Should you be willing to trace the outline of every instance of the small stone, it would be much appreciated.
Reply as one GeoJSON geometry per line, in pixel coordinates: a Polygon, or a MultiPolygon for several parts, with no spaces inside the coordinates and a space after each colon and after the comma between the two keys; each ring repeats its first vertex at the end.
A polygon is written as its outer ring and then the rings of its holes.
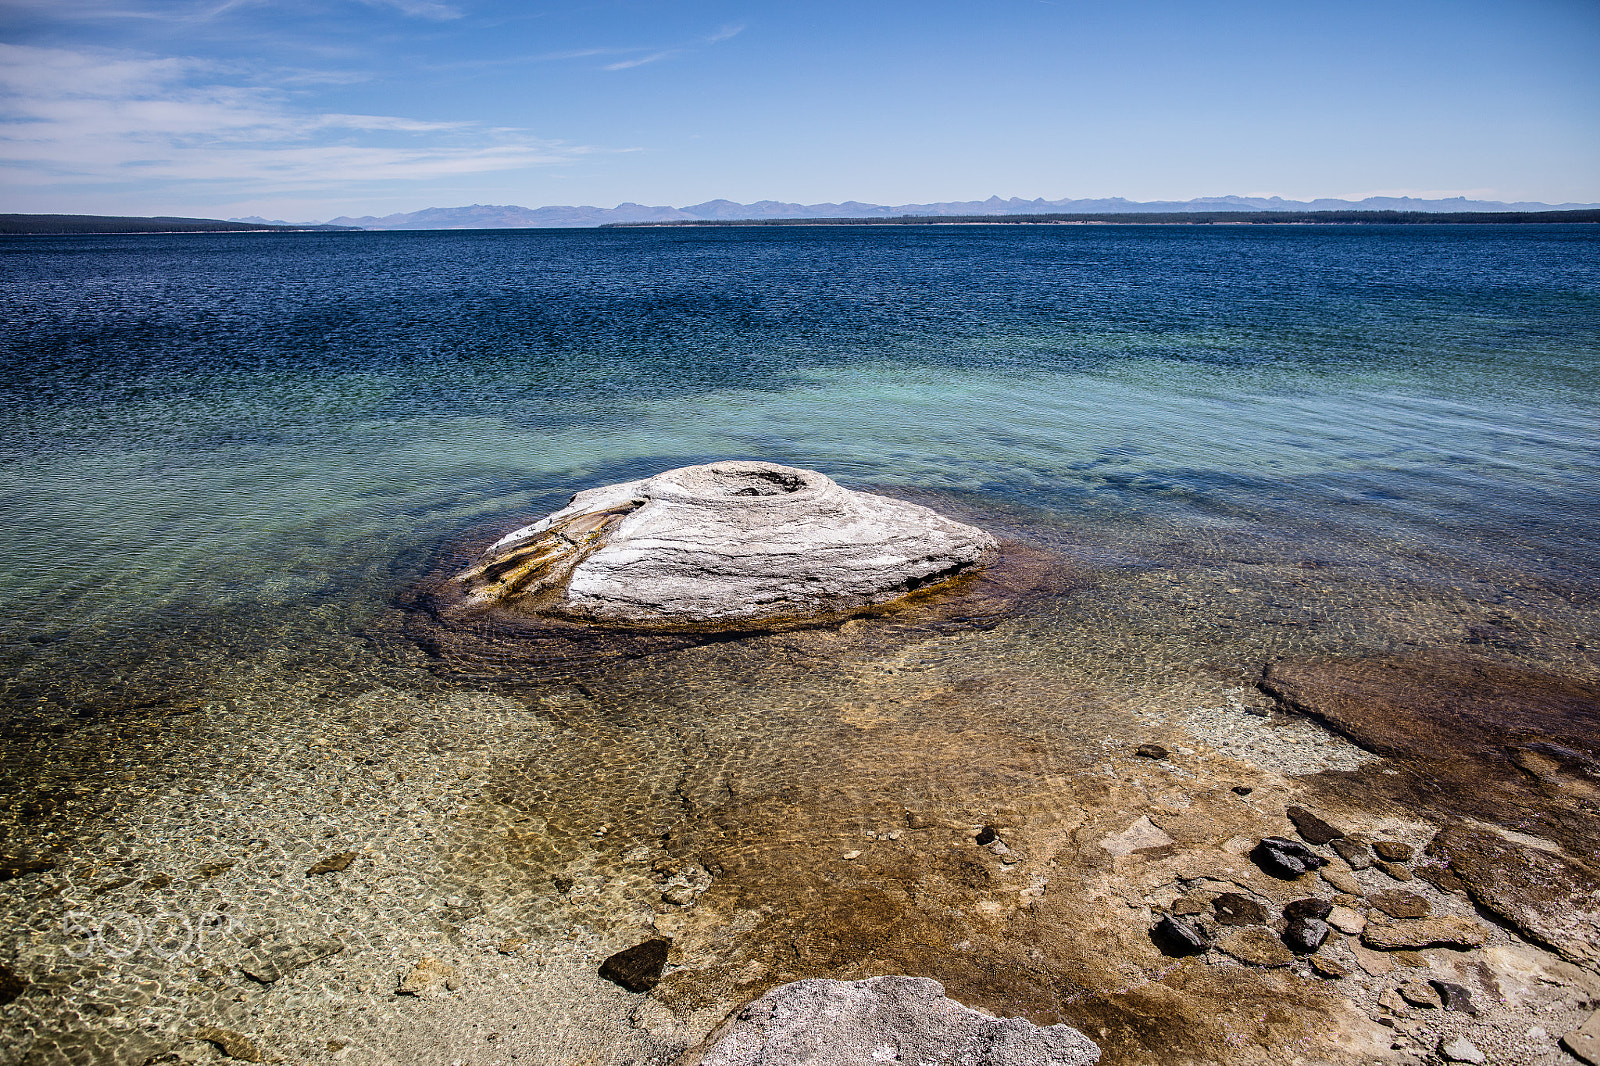
{"type": "Polygon", "coordinates": [[[1374,864],[1376,868],[1395,880],[1402,881],[1411,881],[1414,877],[1413,872],[1406,866],[1380,860],[1374,864]]]}
{"type": "Polygon", "coordinates": [[[1396,918],[1409,919],[1427,917],[1431,912],[1431,906],[1425,898],[1412,892],[1392,890],[1373,894],[1367,898],[1369,903],[1391,917],[1396,918]]]}
{"type": "Polygon", "coordinates": [[[1230,892],[1221,894],[1212,900],[1213,911],[1218,921],[1225,925],[1260,925],[1265,923],[1267,916],[1266,908],[1259,902],[1245,895],[1230,892]]]}
{"type": "Polygon", "coordinates": [[[1393,951],[1404,949],[1418,949],[1433,946],[1468,947],[1481,945],[1487,939],[1488,930],[1478,923],[1456,918],[1423,918],[1380,923],[1369,921],[1362,933],[1362,942],[1369,947],[1380,950],[1393,951]]]}
{"type": "Polygon", "coordinates": [[[1356,941],[1348,941],[1346,946],[1361,968],[1371,976],[1383,976],[1392,971],[1395,964],[1392,956],[1387,953],[1369,950],[1356,941]]]}
{"type": "Polygon", "coordinates": [[[1171,916],[1165,916],[1152,928],[1151,935],[1157,946],[1163,953],[1172,956],[1194,955],[1205,952],[1211,946],[1209,940],[1192,925],[1171,916]]]}
{"type": "Polygon", "coordinates": [[[356,853],[352,851],[347,851],[328,855],[315,863],[305,871],[305,876],[316,876],[345,871],[356,858],[356,853]]]}
{"type": "Polygon", "coordinates": [[[56,862],[51,859],[32,857],[0,857],[0,881],[6,881],[52,869],[56,866],[56,862]]]}
{"type": "Polygon", "coordinates": [[[1331,867],[1327,867],[1319,871],[1321,878],[1329,885],[1345,897],[1353,901],[1359,899],[1364,891],[1361,885],[1349,871],[1331,867]]]}
{"type": "Polygon", "coordinates": [[[654,989],[659,982],[665,967],[671,942],[658,938],[645,941],[610,956],[602,964],[599,970],[600,976],[617,984],[631,992],[640,993],[654,989]]]}
{"type": "Polygon", "coordinates": [[[1401,949],[1393,952],[1393,956],[1401,965],[1415,969],[1431,969],[1429,961],[1421,952],[1415,950],[1401,949]]]}
{"type": "Polygon", "coordinates": [[[410,995],[417,995],[431,990],[441,983],[455,976],[455,969],[432,956],[425,956],[414,965],[410,971],[400,977],[396,990],[397,994],[410,995]]]}
{"type": "Polygon", "coordinates": [[[986,846],[998,839],[998,831],[992,826],[984,824],[974,838],[975,843],[979,846],[986,846]]]}
{"type": "Polygon", "coordinates": [[[1254,791],[1253,787],[1240,785],[1232,787],[1231,791],[1241,797],[1250,795],[1254,791]]]}
{"type": "Polygon", "coordinates": [[[1331,842],[1331,848],[1354,870],[1365,869],[1371,865],[1373,860],[1372,854],[1366,844],[1349,838],[1342,838],[1331,842]]]}
{"type": "Polygon", "coordinates": [[[445,989],[452,992],[461,990],[462,982],[459,976],[453,973],[445,977],[444,984],[445,989]]]}
{"type": "Polygon", "coordinates": [[[1411,862],[1415,850],[1409,845],[1392,841],[1377,841],[1370,845],[1379,858],[1387,862],[1400,863],[1411,862]]]}
{"type": "Polygon", "coordinates": [[[1243,929],[1235,932],[1217,944],[1218,949],[1238,960],[1253,965],[1270,968],[1289,966],[1294,960],[1294,956],[1275,936],[1263,930],[1253,929],[1243,929]]]}
{"type": "Polygon", "coordinates": [[[1290,921],[1301,918],[1313,918],[1319,920],[1326,920],[1332,909],[1332,904],[1327,900],[1317,897],[1308,897],[1293,901],[1283,907],[1283,916],[1290,921]]]}
{"type": "Polygon", "coordinates": [[[0,963],[0,1005],[8,1004],[18,998],[27,987],[28,982],[5,964],[0,963]]]}
{"type": "Polygon", "coordinates": [[[1159,760],[1167,759],[1171,753],[1164,746],[1153,743],[1146,743],[1138,746],[1135,753],[1137,757],[1159,760]]]}
{"type": "Polygon", "coordinates": [[[241,1034],[229,1030],[207,1026],[197,1031],[197,1037],[214,1045],[230,1058],[251,1063],[260,1063],[265,1060],[261,1049],[252,1041],[241,1034]]]}
{"type": "Polygon", "coordinates": [[[1281,879],[1290,880],[1327,865],[1327,861],[1298,842],[1279,837],[1265,837],[1250,853],[1251,859],[1264,871],[1281,879]]]}
{"type": "Polygon", "coordinates": [[[528,943],[527,937],[510,936],[504,939],[496,945],[496,951],[504,955],[513,955],[528,943]]]}
{"type": "Polygon", "coordinates": [[[171,877],[162,873],[156,873],[142,883],[144,887],[151,890],[159,890],[170,886],[173,882],[171,877]]]}
{"type": "Polygon", "coordinates": [[[1566,1034],[1560,1041],[1562,1047],[1591,1066],[1600,1066],[1600,1011],[1596,1011],[1577,1029],[1566,1034]]]}
{"type": "Polygon", "coordinates": [[[1338,979],[1348,976],[1350,972],[1348,968],[1338,963],[1319,955],[1313,955],[1309,960],[1312,969],[1317,975],[1326,979],[1338,979]]]}
{"type": "MultiPolygon", "coordinates": [[[[852,850],[844,853],[842,857],[845,860],[853,860],[857,858],[862,854],[862,850],[852,850]]],[[[662,895],[664,899],[666,894],[662,895]]]]}
{"type": "Polygon", "coordinates": [[[1299,917],[1290,921],[1283,934],[1283,940],[1288,947],[1297,954],[1311,954],[1320,948],[1329,935],[1330,927],[1325,921],[1311,917],[1299,917]]]}
{"type": "Polygon", "coordinates": [[[1479,1014],[1478,1009],[1472,1004],[1469,991],[1463,985],[1432,978],[1429,983],[1438,994],[1444,1010],[1475,1015],[1479,1014]]]}
{"type": "Polygon", "coordinates": [[[1366,923],[1365,916],[1350,907],[1341,905],[1331,908],[1326,919],[1332,927],[1347,935],[1359,935],[1366,923]]]}
{"type": "Polygon", "coordinates": [[[1447,1061],[1474,1064],[1485,1064],[1487,1059],[1483,1052],[1465,1038],[1460,1036],[1455,1036],[1441,1043],[1439,1049],[1441,1056],[1447,1061]]]}
{"type": "Polygon", "coordinates": [[[1397,991],[1404,1001],[1414,1007],[1429,1009],[1440,1007],[1440,1000],[1436,991],[1431,985],[1420,981],[1410,981],[1398,986],[1397,991]]]}
{"type": "Polygon", "coordinates": [[[1297,806],[1290,806],[1286,811],[1288,818],[1294,825],[1299,835],[1309,843],[1317,845],[1323,845],[1345,836],[1342,832],[1304,808],[1297,806]]]}

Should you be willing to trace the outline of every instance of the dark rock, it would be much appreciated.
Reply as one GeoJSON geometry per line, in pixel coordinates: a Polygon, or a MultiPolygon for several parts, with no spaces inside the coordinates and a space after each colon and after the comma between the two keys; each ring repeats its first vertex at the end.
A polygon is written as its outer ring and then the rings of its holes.
{"type": "Polygon", "coordinates": [[[143,883],[143,887],[153,890],[159,890],[170,886],[173,882],[171,877],[162,873],[158,873],[153,875],[143,883]]]}
{"type": "Polygon", "coordinates": [[[209,880],[229,871],[236,863],[236,859],[202,864],[195,869],[193,877],[197,880],[209,880]]]}
{"type": "Polygon", "coordinates": [[[1254,790],[1252,786],[1233,786],[1231,791],[1240,796],[1249,796],[1254,790]]]}
{"type": "Polygon", "coordinates": [[[599,969],[600,976],[619,985],[631,992],[640,993],[654,989],[659,982],[666,964],[671,941],[659,938],[646,941],[616,953],[606,959],[599,969]]]}
{"type": "Polygon", "coordinates": [[[974,839],[977,846],[986,846],[998,839],[998,835],[997,830],[993,827],[985,824],[976,835],[974,839]]]}
{"type": "Polygon", "coordinates": [[[1366,844],[1349,838],[1342,838],[1330,842],[1333,849],[1354,871],[1371,867],[1373,860],[1372,853],[1366,844]]]}
{"type": "Polygon", "coordinates": [[[1266,908],[1258,901],[1242,894],[1229,892],[1218,895],[1212,902],[1212,907],[1218,921],[1225,925],[1260,925],[1265,923],[1267,916],[1266,908]]]}
{"type": "Polygon", "coordinates": [[[1296,900],[1284,906],[1283,911],[1284,917],[1290,921],[1302,918],[1311,918],[1321,921],[1327,918],[1332,909],[1332,903],[1328,900],[1316,897],[1308,897],[1296,900]]]}
{"type": "Polygon", "coordinates": [[[1179,956],[1199,954],[1208,950],[1211,946],[1209,940],[1190,924],[1170,916],[1164,916],[1154,927],[1151,932],[1152,939],[1163,953],[1172,956],[1179,956]]]}
{"type": "Polygon", "coordinates": [[[1414,850],[1410,845],[1392,841],[1377,841],[1372,844],[1372,849],[1381,860],[1393,863],[1403,863],[1412,861],[1414,850]]]}
{"type": "Polygon", "coordinates": [[[356,858],[356,853],[352,851],[331,854],[318,861],[306,870],[305,876],[317,876],[346,870],[356,858]]]}
{"type": "Polygon", "coordinates": [[[1426,899],[1412,892],[1395,890],[1385,892],[1373,893],[1368,898],[1369,903],[1391,917],[1407,919],[1427,917],[1431,912],[1431,906],[1426,899]]]}
{"type": "Polygon", "coordinates": [[[1283,934],[1284,943],[1297,954],[1309,954],[1315,952],[1326,940],[1330,932],[1330,926],[1321,919],[1310,917],[1297,917],[1290,921],[1283,934]]]}
{"type": "Polygon", "coordinates": [[[1478,1009],[1472,1004],[1469,991],[1461,985],[1432,978],[1428,983],[1435,989],[1445,1010],[1466,1013],[1473,1015],[1479,1014],[1478,1009]]]}
{"type": "Polygon", "coordinates": [[[8,1004],[20,996],[27,986],[27,982],[8,966],[0,963],[0,1005],[8,1004]]]}
{"type": "Polygon", "coordinates": [[[1343,833],[1309,811],[1299,806],[1291,806],[1285,812],[1301,837],[1311,844],[1322,845],[1343,837],[1343,833]]]}
{"type": "Polygon", "coordinates": [[[573,879],[560,875],[552,876],[552,885],[558,892],[564,895],[571,891],[575,883],[573,879]]]}
{"type": "Polygon", "coordinates": [[[1171,753],[1164,746],[1153,743],[1146,743],[1140,745],[1135,752],[1136,756],[1150,759],[1161,760],[1167,759],[1171,753]]]}
{"type": "Polygon", "coordinates": [[[1281,879],[1290,880],[1327,865],[1328,861],[1298,842],[1279,837],[1267,837],[1262,839],[1250,854],[1251,859],[1264,871],[1281,879]]]}
{"type": "Polygon", "coordinates": [[[0,859],[0,881],[6,881],[31,874],[46,871],[54,868],[56,864],[54,860],[42,858],[27,858],[8,857],[0,859]]]}

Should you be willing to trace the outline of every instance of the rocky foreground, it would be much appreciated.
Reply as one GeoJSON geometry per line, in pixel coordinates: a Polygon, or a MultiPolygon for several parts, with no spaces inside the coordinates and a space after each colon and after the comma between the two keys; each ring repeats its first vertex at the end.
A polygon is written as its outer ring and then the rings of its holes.
{"type": "Polygon", "coordinates": [[[217,679],[209,702],[29,737],[8,801],[0,910],[6,917],[0,1062],[654,1063],[740,1061],[717,1041],[768,1023],[745,1007],[798,982],[928,978],[981,1033],[987,1016],[1079,1031],[1107,1064],[1594,1063],[1600,994],[1596,683],[1582,653],[1587,616],[1554,606],[1535,623],[1426,589],[1402,612],[1374,594],[1370,573],[1276,560],[1256,546],[1250,562],[1071,568],[1071,588],[966,629],[894,614],[605,660],[574,676],[524,665],[488,678],[384,640],[298,659],[275,649],[217,679]]]}

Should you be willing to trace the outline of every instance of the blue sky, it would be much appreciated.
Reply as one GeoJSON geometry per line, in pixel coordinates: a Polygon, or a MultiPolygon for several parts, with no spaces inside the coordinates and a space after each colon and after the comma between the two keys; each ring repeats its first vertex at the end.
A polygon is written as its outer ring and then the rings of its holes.
{"type": "Polygon", "coordinates": [[[1002,196],[1176,198],[1232,194],[1354,198],[1376,193],[1600,203],[1600,2],[1590,0],[1305,3],[1025,0],[970,2],[511,2],[480,0],[0,0],[0,210],[316,218],[467,204],[688,204],[711,199],[906,203],[1002,196]]]}

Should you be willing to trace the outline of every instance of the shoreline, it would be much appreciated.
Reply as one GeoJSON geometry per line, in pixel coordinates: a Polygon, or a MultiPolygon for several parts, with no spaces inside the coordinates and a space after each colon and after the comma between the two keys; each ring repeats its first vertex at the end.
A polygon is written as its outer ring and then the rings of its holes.
{"type": "MultiPolygon", "coordinates": [[[[29,795],[66,797],[90,780],[100,789],[52,808],[11,809],[6,843],[55,864],[0,882],[21,995],[1,1009],[10,1023],[0,1062],[45,1062],[91,1043],[116,1062],[167,1049],[184,1061],[227,1061],[205,1030],[236,1034],[268,1060],[351,1062],[671,1062],[743,1002],[794,976],[862,977],[904,971],[941,980],[952,998],[990,1012],[1074,1025],[1101,1044],[1107,1064],[1168,1062],[1179,1048],[1210,1048],[1226,1062],[1278,1062],[1291,1049],[1330,1061],[1424,1062],[1442,1040],[1462,1035],[1500,1062],[1558,1063],[1556,1042],[1600,993],[1594,965],[1577,966],[1425,873],[1442,867],[1425,852],[1449,814],[1406,806],[1393,789],[1404,764],[1363,749],[1255,688],[1260,652],[1285,638],[1338,657],[1415,640],[1460,642],[1457,594],[1411,586],[1406,611],[1384,607],[1398,592],[1358,569],[1303,569],[1299,544],[1248,552],[1220,544],[1150,569],[1097,568],[1066,539],[1072,589],[989,630],[913,635],[879,619],[684,650],[562,679],[437,676],[391,613],[337,669],[268,652],[232,665],[191,713],[133,712],[37,739],[62,776],[29,795]],[[1348,932],[1308,959],[1276,948],[1275,915],[1294,898],[1322,896],[1367,922],[1390,922],[1378,903],[1400,892],[1421,898],[1432,914],[1482,928],[1481,945],[1376,951],[1348,932]],[[1411,846],[1412,863],[1355,869],[1324,845],[1331,866],[1295,882],[1269,877],[1247,855],[1262,835],[1296,836],[1286,810],[1301,805],[1344,830],[1411,846]],[[1162,955],[1148,935],[1156,920],[1230,891],[1260,901],[1267,924],[1218,928],[1220,947],[1191,958],[1162,955]],[[656,935],[674,941],[663,983],[649,996],[628,993],[597,976],[607,955],[656,935]],[[1469,988],[1476,1015],[1410,1003],[1429,978],[1469,988]],[[1247,604],[1275,588],[1304,590],[1296,612],[1247,604]],[[1360,620],[1355,640],[1316,621],[1360,620]],[[991,825],[1005,850],[974,843],[991,825]],[[1167,759],[1137,755],[1145,743],[1165,746],[1167,759]]],[[[1485,662],[1528,659],[1526,651],[1473,645],[1485,662]]],[[[1582,623],[1568,620],[1538,615],[1547,641],[1582,623]]]]}

